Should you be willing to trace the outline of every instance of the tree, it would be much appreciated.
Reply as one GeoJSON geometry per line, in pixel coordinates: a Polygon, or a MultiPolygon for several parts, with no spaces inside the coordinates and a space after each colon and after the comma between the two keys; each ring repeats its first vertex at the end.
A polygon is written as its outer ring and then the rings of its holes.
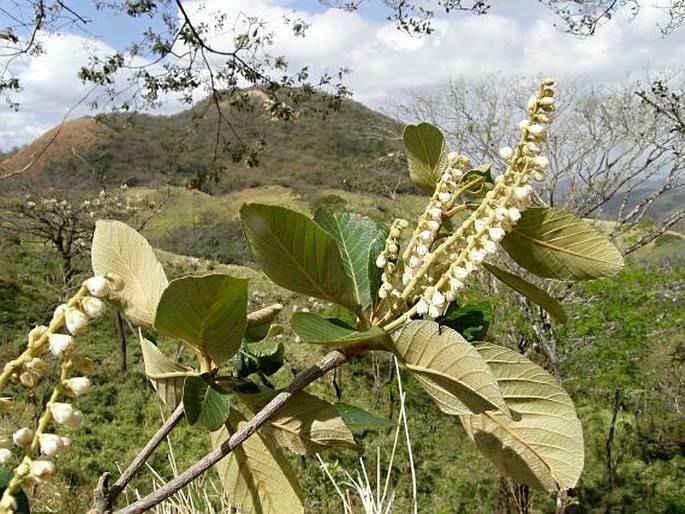
{"type": "MultiPolygon", "coordinates": [[[[592,217],[614,222],[610,237],[620,240],[624,254],[629,254],[658,237],[685,217],[685,209],[679,208],[659,214],[661,205],[685,186],[685,157],[682,153],[684,137],[680,96],[668,90],[683,82],[682,73],[666,75],[654,82],[650,90],[644,92],[639,82],[626,81],[616,86],[599,87],[568,84],[555,114],[555,125],[548,138],[550,172],[536,190],[542,204],[559,206],[581,217],[592,217]],[[644,223],[651,217],[654,223],[644,223]]],[[[518,122],[519,116],[524,116],[526,106],[521,100],[529,79],[503,79],[494,76],[480,81],[455,79],[431,92],[415,91],[406,103],[394,107],[398,116],[407,121],[428,119],[442,129],[460,150],[483,161],[501,162],[500,149],[506,146],[506,136],[518,122]]]]}
{"type": "MultiPolygon", "coordinates": [[[[16,73],[15,59],[28,59],[45,51],[42,40],[45,35],[66,30],[86,33],[95,17],[116,14],[126,16],[133,21],[146,21],[151,25],[124,49],[118,49],[109,55],[95,55],[81,67],[78,77],[103,91],[115,107],[124,110],[159,105],[167,94],[174,94],[191,103],[200,90],[209,98],[220,113],[216,134],[215,153],[228,153],[234,160],[256,165],[261,138],[243,131],[235,113],[253,108],[246,88],[257,88],[265,94],[264,103],[269,115],[277,119],[292,119],[298,111],[302,100],[313,94],[316,87],[329,91],[328,101],[316,110],[325,113],[340,106],[340,101],[351,93],[344,84],[345,69],[314,77],[307,66],[293,70],[288,63],[288,56],[272,55],[269,51],[276,25],[288,27],[293,37],[306,37],[308,27],[304,21],[287,13],[276,20],[267,20],[228,8],[212,12],[203,3],[178,0],[127,0],[95,2],[95,11],[80,2],[65,0],[10,0],[0,10],[0,50],[5,63],[0,74],[0,91],[12,109],[21,108],[11,96],[23,87],[16,73]],[[219,35],[230,43],[216,43],[219,35]]],[[[487,15],[491,2],[479,0],[436,0],[429,2],[382,0],[380,4],[398,29],[416,36],[429,35],[432,31],[431,21],[440,13],[467,13],[487,15]]],[[[640,4],[638,0],[595,0],[588,2],[561,0],[541,0],[558,17],[560,28],[578,35],[590,35],[621,8],[636,12],[640,4]]],[[[358,10],[363,1],[321,0],[323,4],[349,11],[358,10]]],[[[680,24],[683,8],[681,0],[672,0],[669,5],[672,29],[680,24]]]]}

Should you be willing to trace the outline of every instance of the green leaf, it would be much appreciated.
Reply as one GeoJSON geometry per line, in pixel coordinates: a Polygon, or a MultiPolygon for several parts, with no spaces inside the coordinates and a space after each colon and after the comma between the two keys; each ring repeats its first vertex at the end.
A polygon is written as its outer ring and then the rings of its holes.
{"type": "Polygon", "coordinates": [[[380,327],[372,326],[369,330],[362,332],[356,330],[343,324],[337,320],[326,319],[314,313],[296,312],[291,319],[291,327],[304,342],[314,344],[337,345],[349,345],[363,341],[377,340],[386,338],[387,334],[380,327]]]}
{"type": "MultiPolygon", "coordinates": [[[[30,514],[30,508],[28,498],[22,489],[21,489],[12,495],[17,503],[17,509],[13,512],[16,514],[30,514]]],[[[0,468],[0,497],[3,497],[4,492],[12,478],[13,474],[12,470],[4,468],[0,468]]]]}
{"type": "Polygon", "coordinates": [[[455,331],[447,327],[440,327],[437,323],[429,321],[411,321],[392,333],[393,345],[392,350],[398,358],[417,379],[422,386],[435,401],[443,412],[452,415],[471,413],[478,413],[488,410],[499,410],[508,415],[509,411],[505,403],[493,373],[475,348],[455,331]]]}
{"type": "Polygon", "coordinates": [[[531,283],[488,262],[483,262],[483,266],[498,279],[503,282],[508,286],[548,312],[553,318],[559,322],[564,323],[568,320],[562,305],[545,291],[531,283]]]}
{"type": "Polygon", "coordinates": [[[333,405],[345,423],[350,429],[357,430],[378,430],[397,426],[392,420],[372,414],[356,406],[341,402],[336,402],[333,405]]]}
{"type": "Polygon", "coordinates": [[[185,416],[190,425],[198,425],[212,431],[218,430],[228,418],[230,406],[230,395],[215,384],[208,373],[186,377],[183,388],[183,400],[185,416]]]}
{"type": "MultiPolygon", "coordinates": [[[[271,418],[269,424],[279,445],[285,447],[299,455],[313,455],[321,451],[334,448],[344,448],[361,451],[346,423],[332,404],[306,392],[301,391],[294,394],[288,403],[271,418]]],[[[241,397],[254,413],[260,410],[280,392],[272,391],[253,395],[242,395],[241,397]]]]}
{"type": "Polygon", "coordinates": [[[281,207],[256,204],[247,204],[242,206],[240,211],[244,232],[255,258],[264,271],[275,283],[292,291],[336,303],[359,313],[361,305],[356,301],[354,284],[345,272],[341,254],[335,239],[312,220],[304,215],[281,207]]]}
{"type": "Polygon", "coordinates": [[[583,469],[584,457],[582,428],[571,399],[562,387],[558,385],[550,374],[515,351],[489,343],[477,343],[476,348],[490,366],[497,378],[508,406],[521,416],[517,421],[495,412],[460,417],[462,423],[483,454],[493,462],[501,472],[517,481],[541,490],[567,489],[575,487],[583,469]]]}
{"type": "Polygon", "coordinates": [[[283,366],[285,355],[284,345],[280,342],[268,339],[263,341],[243,346],[236,358],[234,369],[235,376],[239,378],[245,378],[254,373],[262,373],[267,376],[274,374],[283,366]]]}
{"type": "Polygon", "coordinates": [[[482,301],[484,302],[473,303],[460,306],[455,303],[450,304],[444,316],[436,320],[440,325],[446,326],[458,332],[468,341],[480,340],[484,338],[489,328],[492,321],[492,307],[489,301],[482,301]]]}
{"type": "Polygon", "coordinates": [[[577,281],[594,279],[615,274],[623,267],[623,259],[619,251],[607,238],[588,223],[563,210],[554,208],[530,208],[523,212],[521,218],[511,232],[505,236],[501,243],[504,248],[517,263],[529,271],[541,277],[548,278],[577,281]]]}
{"type": "Polygon", "coordinates": [[[152,329],[158,302],[168,283],[165,273],[148,242],[134,229],[119,221],[97,221],[94,234],[91,253],[92,267],[95,275],[113,274],[120,278],[123,286],[112,300],[126,317],[135,325],[152,329]]]}
{"type": "MultiPolygon", "coordinates": [[[[276,445],[272,434],[263,428],[245,441],[217,464],[217,469],[221,483],[232,507],[244,514],[297,514],[304,513],[304,504],[303,495],[295,474],[287,460],[276,445]]],[[[231,434],[243,428],[247,421],[237,410],[232,409],[225,426],[212,435],[212,443],[215,448],[228,439],[231,434]]]]}
{"type": "Polygon", "coordinates": [[[238,351],[246,325],[247,295],[247,280],[231,277],[227,275],[214,274],[201,277],[186,277],[172,281],[164,292],[159,303],[155,320],[155,328],[160,332],[180,339],[203,354],[210,357],[217,365],[231,357],[238,351]]]}
{"type": "Polygon", "coordinates": [[[438,181],[448,165],[448,149],[442,132],[430,123],[423,122],[417,125],[407,125],[404,130],[403,137],[405,149],[407,154],[410,177],[414,184],[421,189],[432,194],[438,181]]]}
{"type": "Polygon", "coordinates": [[[139,330],[139,338],[144,361],[145,371],[146,376],[150,379],[155,390],[166,406],[173,411],[182,399],[183,383],[186,377],[196,372],[191,368],[177,363],[161,352],[158,347],[144,337],[139,330]]]}
{"type": "Polygon", "coordinates": [[[323,210],[318,210],[315,214],[315,221],[325,230],[335,238],[340,249],[343,265],[346,273],[353,282],[355,301],[365,312],[372,304],[372,283],[376,283],[378,279],[372,279],[371,274],[379,275],[380,270],[375,266],[375,259],[382,249],[387,235],[387,230],[381,225],[370,219],[361,217],[351,213],[345,213],[335,216],[323,210]],[[374,267],[368,265],[372,258],[374,267]],[[379,240],[382,245],[379,250],[379,240]],[[377,254],[371,254],[378,249],[377,254]]]}

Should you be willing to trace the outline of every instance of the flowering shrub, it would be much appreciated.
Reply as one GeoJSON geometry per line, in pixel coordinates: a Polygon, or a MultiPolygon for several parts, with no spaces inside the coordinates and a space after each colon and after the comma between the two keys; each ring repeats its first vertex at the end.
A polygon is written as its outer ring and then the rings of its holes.
{"type": "MultiPolygon", "coordinates": [[[[541,152],[553,107],[553,81],[547,79],[530,101],[517,146],[500,150],[508,167],[493,179],[490,165],[472,167],[467,157],[450,153],[440,132],[430,124],[409,125],[404,134],[411,180],[431,196],[415,225],[397,218],[390,228],[354,214],[317,211],[313,219],[280,206],[245,204],[240,211],[244,234],[256,261],[273,282],[290,290],[347,309],[357,322],[349,324],[304,310],[294,312],[289,322],[300,341],[334,349],[278,391],[265,380],[283,365],[282,329],[272,323],[282,308],[278,303],[249,314],[247,281],[222,274],[168,280],[148,243],[134,230],[120,222],[98,222],[91,250],[94,274],[68,303],[58,308],[49,326],[32,329],[26,352],[5,366],[0,386],[13,377],[29,388],[40,376],[40,357],[50,352],[62,362],[62,373],[37,428],[26,427],[12,436],[23,456],[1,498],[4,510],[14,511],[23,485],[44,479],[54,472],[54,457],[69,447],[68,439],[47,429],[81,425],[83,416],[60,398],[88,393],[88,378],[69,375],[72,368],[82,372],[88,361],[75,352],[74,339],[103,308],[102,299],[117,307],[139,330],[146,372],[162,401],[174,412],[112,488],[103,476],[95,493],[93,512],[108,512],[132,476],[183,415],[190,424],[211,431],[214,449],[175,479],[121,511],[143,513],[216,464],[230,504],[244,512],[304,512],[304,495],[282,449],[304,456],[334,448],[360,450],[351,431],[371,419],[363,410],[332,404],[303,390],[308,384],[363,352],[375,351],[393,353],[446,415],[455,416],[484,455],[507,477],[534,488],[562,492],[575,486],[583,469],[583,433],[571,399],[546,371],[508,348],[484,341],[469,343],[460,333],[456,303],[468,280],[477,273],[488,272],[563,322],[564,308],[545,292],[490,260],[503,248],[521,268],[543,277],[561,280],[587,280],[615,273],[623,265],[620,253],[590,225],[560,210],[533,205],[533,182],[543,180],[548,162],[541,152]],[[194,367],[179,364],[165,355],[146,335],[150,333],[170,337],[190,347],[198,359],[194,367]]],[[[13,462],[14,452],[6,448],[0,454],[4,464],[13,462]]]]}

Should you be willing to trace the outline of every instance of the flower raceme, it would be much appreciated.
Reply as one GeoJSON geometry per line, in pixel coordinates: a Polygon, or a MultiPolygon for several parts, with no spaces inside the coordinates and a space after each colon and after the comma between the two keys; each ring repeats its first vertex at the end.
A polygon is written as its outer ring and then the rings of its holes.
{"type": "MultiPolygon", "coordinates": [[[[21,356],[4,367],[0,381],[0,387],[13,377],[18,378],[20,383],[32,392],[40,379],[47,376],[51,368],[44,359],[52,355],[60,364],[60,378],[55,384],[36,428],[21,428],[12,435],[12,442],[23,451],[23,458],[13,471],[13,475],[0,500],[0,512],[12,512],[16,509],[12,494],[21,488],[23,484],[38,483],[54,474],[55,470],[54,458],[70,447],[70,438],[46,431],[51,424],[53,428],[63,427],[74,429],[81,427],[84,421],[83,413],[68,403],[59,401],[61,396],[78,397],[88,393],[91,386],[90,380],[84,376],[69,377],[74,368],[83,374],[92,371],[93,361],[75,352],[75,337],[85,331],[92,320],[102,315],[105,308],[104,299],[109,299],[122,286],[115,278],[95,276],[85,281],[79,291],[68,302],[57,307],[48,326],[38,326],[29,331],[27,348],[21,356]],[[41,458],[37,459],[39,450],[41,458]]],[[[6,448],[0,448],[0,465],[13,461],[14,453],[6,448]]],[[[0,402],[0,410],[4,409],[6,404],[11,407],[11,399],[3,397],[0,402]]]]}
{"type": "Polygon", "coordinates": [[[386,248],[379,256],[375,264],[384,271],[378,297],[385,299],[388,310],[380,320],[381,324],[391,321],[397,314],[409,308],[409,315],[416,314],[432,320],[442,316],[464,287],[465,281],[472,275],[479,272],[486,257],[498,251],[500,242],[521,217],[521,212],[530,206],[532,199],[532,183],[544,180],[549,161],[540,151],[547,136],[546,127],[554,110],[554,80],[545,78],[536,94],[528,102],[528,118],[520,122],[521,138],[516,148],[504,147],[498,152],[507,164],[505,171],[496,178],[477,206],[460,202],[462,194],[471,192],[471,187],[478,184],[479,176],[468,173],[469,161],[463,156],[450,154],[446,170],[439,178],[432,196],[400,258],[398,248],[401,233],[408,224],[402,220],[396,221],[386,242],[386,248]],[[442,237],[440,231],[445,221],[458,211],[472,209],[471,213],[452,234],[442,237]]]}

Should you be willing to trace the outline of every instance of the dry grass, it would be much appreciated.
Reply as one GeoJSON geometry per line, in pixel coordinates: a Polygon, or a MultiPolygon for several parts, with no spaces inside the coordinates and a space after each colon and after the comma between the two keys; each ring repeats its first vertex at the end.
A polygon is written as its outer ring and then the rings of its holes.
{"type": "Polygon", "coordinates": [[[11,173],[24,167],[33,162],[30,173],[40,173],[45,167],[54,162],[61,161],[72,157],[74,152],[81,154],[94,146],[109,129],[92,118],[80,118],[65,123],[50,130],[24,148],[0,162],[0,173],[4,174],[11,173]]]}

